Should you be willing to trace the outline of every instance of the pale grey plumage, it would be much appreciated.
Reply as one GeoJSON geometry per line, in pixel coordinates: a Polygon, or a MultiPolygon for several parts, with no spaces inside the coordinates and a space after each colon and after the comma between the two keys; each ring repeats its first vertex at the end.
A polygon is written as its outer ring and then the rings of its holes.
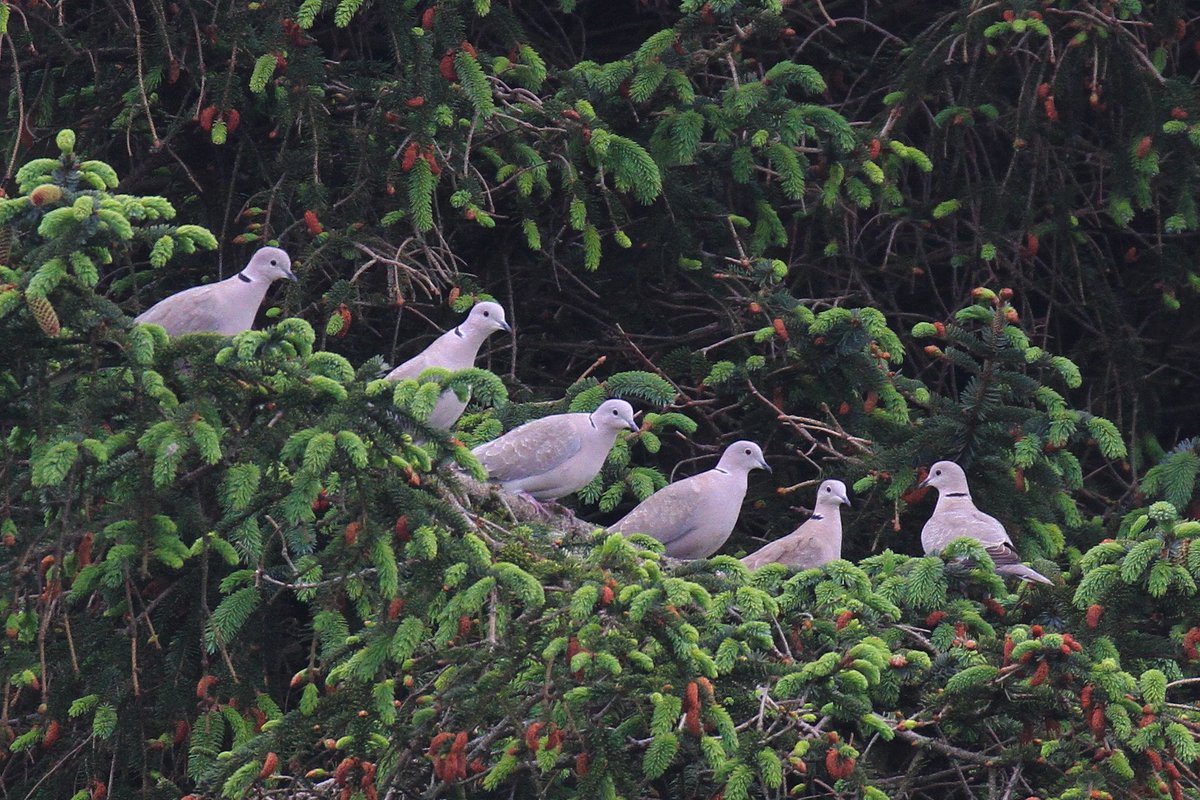
{"type": "Polygon", "coordinates": [[[939,493],[934,511],[922,530],[921,541],[926,554],[942,550],[955,539],[965,537],[973,538],[979,541],[991,557],[998,573],[1027,581],[1052,585],[1052,581],[1034,570],[1022,564],[1009,536],[999,521],[976,508],[970,496],[966,475],[961,467],[952,461],[939,461],[931,467],[928,476],[920,485],[936,487],[939,493]]]}
{"type": "Polygon", "coordinates": [[[732,533],[746,492],[749,471],[760,468],[770,470],[758,445],[753,442],[742,440],[729,445],[715,468],[675,482],[653,494],[609,529],[623,534],[644,533],[664,543],[668,556],[684,559],[706,558],[718,551],[732,533]]]}
{"type": "MultiPolygon", "coordinates": [[[[475,305],[462,323],[439,337],[420,353],[397,366],[385,377],[390,380],[417,379],[426,369],[437,368],[458,371],[472,367],[484,341],[495,331],[510,331],[503,308],[497,303],[485,301],[475,305]]],[[[435,428],[450,429],[466,409],[466,400],[460,400],[452,390],[445,390],[440,396],[426,422],[435,428]]]]}
{"type": "Polygon", "coordinates": [[[265,247],[258,250],[239,273],[226,279],[212,284],[190,288],[165,298],[138,316],[135,322],[160,324],[170,336],[199,332],[213,332],[226,335],[233,335],[251,328],[260,306],[271,283],[280,278],[296,281],[288,254],[279,248],[265,247]]]}
{"type": "Polygon", "coordinates": [[[849,505],[845,483],[838,480],[826,480],[819,486],[813,516],[789,534],[768,544],[741,560],[748,569],[755,569],[773,563],[780,563],[795,569],[805,569],[820,566],[841,557],[842,533],[840,505],[849,505]]]}
{"type": "Polygon", "coordinates": [[[507,491],[524,492],[539,500],[553,500],[583,488],[599,473],[620,430],[638,431],[630,403],[619,399],[610,399],[601,404],[594,412],[557,414],[531,421],[490,442],[478,446],[472,451],[487,471],[490,479],[499,482],[507,491]]]}

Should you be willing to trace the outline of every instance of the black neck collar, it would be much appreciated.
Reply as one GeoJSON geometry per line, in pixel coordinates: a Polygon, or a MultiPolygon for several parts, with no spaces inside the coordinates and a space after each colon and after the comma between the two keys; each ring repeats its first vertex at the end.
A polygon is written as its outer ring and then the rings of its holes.
{"type": "Polygon", "coordinates": [[[948,497],[958,498],[962,497],[969,498],[970,496],[968,492],[952,492],[945,495],[948,497]]]}
{"type": "Polygon", "coordinates": [[[714,467],[714,471],[724,474],[729,474],[728,471],[718,466],[719,467],[714,467]]]}
{"type": "Polygon", "coordinates": [[[460,329],[457,325],[454,331],[455,335],[459,338],[464,338],[463,334],[462,334],[460,329]]]}
{"type": "Polygon", "coordinates": [[[810,518],[810,519],[819,521],[824,519],[824,516],[820,514],[813,514],[810,518]]]}
{"type": "Polygon", "coordinates": [[[253,282],[251,278],[247,276],[242,272],[236,273],[240,281],[247,283],[253,282]]]}

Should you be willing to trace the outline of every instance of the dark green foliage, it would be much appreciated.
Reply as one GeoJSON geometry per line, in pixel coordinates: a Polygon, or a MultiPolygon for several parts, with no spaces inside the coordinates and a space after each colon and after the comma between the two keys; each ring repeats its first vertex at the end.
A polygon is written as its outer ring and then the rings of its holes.
{"type": "Polygon", "coordinates": [[[13,797],[347,796],[744,797],[1196,797],[1199,561],[1195,440],[1166,449],[1194,420],[1197,96],[1194,33],[1181,3],[1013,5],[709,2],[610,4],[309,0],[200,6],[0,3],[5,169],[0,225],[0,601],[7,635],[0,651],[0,785],[13,797]],[[482,474],[467,448],[539,415],[592,409],[607,397],[628,397],[640,411],[641,431],[621,436],[600,476],[569,501],[582,516],[604,523],[673,479],[705,467],[734,436],[762,442],[777,476],[756,480],[726,553],[700,564],[666,565],[655,542],[609,535],[555,516],[528,520],[463,489],[482,474]],[[276,293],[256,332],[171,339],[129,317],[166,293],[230,274],[261,243],[288,247],[302,283],[276,293]],[[932,558],[913,555],[932,500],[915,489],[921,466],[941,457],[965,464],[978,505],[1004,522],[1022,552],[1056,587],[1006,587],[977,543],[960,539],[932,558]],[[855,484],[842,561],[796,574],[774,565],[749,575],[734,556],[792,529],[817,477],[855,484]],[[391,383],[380,377],[484,296],[505,304],[518,336],[491,340],[476,369],[391,383]],[[424,421],[446,387],[473,400],[456,432],[432,430],[424,421]]]}

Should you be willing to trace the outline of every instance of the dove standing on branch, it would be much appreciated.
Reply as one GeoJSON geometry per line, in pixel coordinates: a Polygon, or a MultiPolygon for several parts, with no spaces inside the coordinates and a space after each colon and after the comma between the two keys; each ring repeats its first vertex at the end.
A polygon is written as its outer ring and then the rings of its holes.
{"type": "Polygon", "coordinates": [[[265,247],[255,252],[245,267],[234,276],[212,284],[190,288],[165,298],[138,316],[135,321],[139,323],[154,323],[162,326],[170,336],[199,332],[213,332],[225,335],[232,335],[251,329],[259,308],[271,283],[282,277],[296,282],[296,276],[291,269],[291,258],[281,248],[265,247]]]}
{"type": "Polygon", "coordinates": [[[610,398],[593,412],[557,414],[534,420],[522,425],[494,440],[478,446],[472,451],[492,479],[511,492],[523,492],[538,500],[554,500],[583,488],[599,473],[616,439],[617,433],[622,430],[638,431],[639,427],[633,418],[633,409],[627,401],[610,398]]]}
{"type": "Polygon", "coordinates": [[[973,538],[980,542],[991,557],[999,574],[1016,577],[1025,581],[1052,585],[1052,581],[1034,570],[1022,564],[1009,536],[999,521],[977,509],[971,498],[965,473],[959,465],[951,461],[939,461],[932,466],[926,479],[918,487],[933,486],[940,492],[934,511],[922,530],[921,539],[925,554],[942,550],[953,540],[963,537],[973,538]]]}
{"type": "Polygon", "coordinates": [[[773,563],[781,563],[796,570],[818,567],[841,557],[842,531],[840,505],[850,505],[845,484],[838,480],[826,480],[819,486],[813,515],[791,533],[766,545],[741,560],[748,569],[755,569],[773,563]]]}
{"type": "MultiPolygon", "coordinates": [[[[495,302],[486,301],[476,304],[461,324],[443,334],[417,355],[394,368],[385,378],[390,380],[417,379],[421,373],[430,368],[441,368],[454,372],[472,367],[483,343],[494,331],[512,332],[506,320],[503,308],[495,302]]],[[[430,426],[445,429],[452,427],[466,408],[466,401],[458,398],[454,391],[446,390],[440,396],[427,421],[430,426]]]]}
{"type": "Polygon", "coordinates": [[[668,556],[684,559],[706,558],[717,552],[729,537],[737,520],[747,488],[748,474],[751,470],[761,468],[771,472],[758,445],[741,439],[727,447],[715,468],[668,485],[642,502],[609,529],[624,534],[645,533],[663,543],[668,556]]]}

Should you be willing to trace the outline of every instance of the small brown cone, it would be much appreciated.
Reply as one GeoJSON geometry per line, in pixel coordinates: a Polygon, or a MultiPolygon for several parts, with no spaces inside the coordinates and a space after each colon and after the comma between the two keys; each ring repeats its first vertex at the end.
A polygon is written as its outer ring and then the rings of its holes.
{"type": "Polygon", "coordinates": [[[47,336],[55,337],[61,332],[61,326],[57,314],[48,299],[42,296],[33,296],[26,293],[26,302],[38,325],[47,336]]]}
{"type": "Polygon", "coordinates": [[[61,187],[53,184],[41,184],[30,192],[30,200],[35,207],[57,202],[62,198],[63,193],[61,187]]]}

